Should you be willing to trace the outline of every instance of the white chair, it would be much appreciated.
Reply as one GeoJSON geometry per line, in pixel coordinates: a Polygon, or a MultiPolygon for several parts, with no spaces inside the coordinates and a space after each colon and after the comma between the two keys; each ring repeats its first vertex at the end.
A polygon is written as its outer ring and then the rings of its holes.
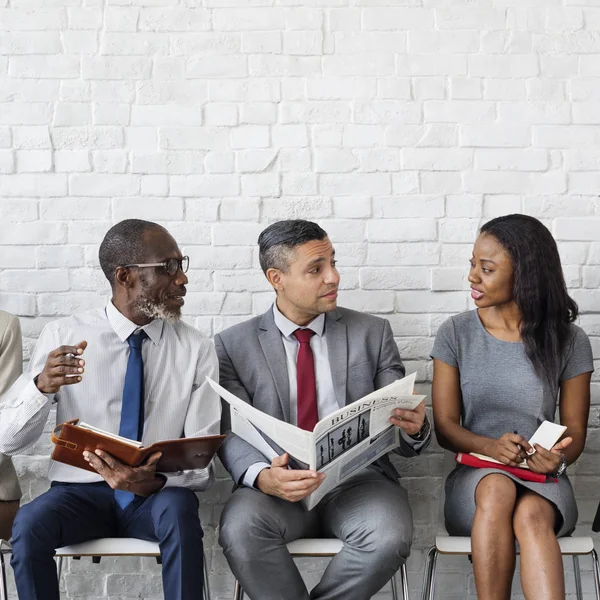
{"type": "MultiPolygon", "coordinates": [[[[443,477],[438,519],[438,529],[434,546],[428,551],[424,573],[422,600],[434,600],[437,563],[438,555],[471,555],[471,537],[450,536],[446,530],[444,523],[445,479],[455,465],[454,454],[446,453],[444,459],[443,477]]],[[[590,555],[593,562],[593,575],[595,584],[596,600],[600,600],[600,566],[593,542],[592,537],[563,537],[558,540],[562,555],[571,555],[573,559],[574,574],[577,600],[583,600],[579,562],[579,555],[590,555]]],[[[516,544],[517,554],[519,551],[518,543],[516,544]]]]}
{"type": "MultiPolygon", "coordinates": [[[[76,559],[83,557],[91,557],[93,562],[97,564],[102,557],[133,556],[154,557],[160,565],[161,561],[160,551],[158,543],[134,538],[102,538],[78,544],[63,547],[56,550],[57,566],[59,580],[62,572],[63,560],[69,557],[76,559]]],[[[10,544],[4,541],[0,541],[0,575],[2,582],[0,600],[7,600],[6,582],[4,566],[4,555],[11,553],[10,544]]],[[[210,600],[210,594],[207,561],[204,555],[204,600],[210,600]]]]}
{"type": "MultiPolygon", "coordinates": [[[[293,558],[308,557],[333,557],[341,551],[343,544],[341,540],[334,538],[306,538],[296,540],[287,544],[288,550],[293,558]]],[[[406,565],[403,564],[400,571],[402,590],[402,600],[409,600],[408,584],[407,579],[406,565]]],[[[234,600],[243,600],[245,595],[240,583],[236,579],[234,593],[234,600]]],[[[393,600],[398,600],[396,573],[390,580],[393,600]]]]}

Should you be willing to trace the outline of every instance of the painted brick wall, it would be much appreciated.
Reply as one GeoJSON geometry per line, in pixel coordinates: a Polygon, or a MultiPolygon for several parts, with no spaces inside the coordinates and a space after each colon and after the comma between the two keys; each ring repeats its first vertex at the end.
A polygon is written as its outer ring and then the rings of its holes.
{"type": "MultiPolygon", "coordinates": [[[[0,0],[0,307],[20,315],[28,354],[43,325],[58,316],[102,305],[108,291],[97,265],[97,245],[111,223],[133,215],[164,223],[193,261],[185,317],[208,335],[265,310],[273,298],[258,268],[255,244],[258,233],[268,222],[285,217],[308,217],[325,226],[336,246],[342,271],[342,305],[388,317],[409,370],[418,370],[421,388],[427,392],[432,370],[427,357],[437,328],[448,315],[468,309],[467,260],[479,223],[499,214],[521,211],[543,218],[559,242],[568,283],[583,312],[581,320],[600,359],[600,225],[600,0],[0,0]]],[[[161,598],[159,570],[150,560],[124,559],[91,567],[89,562],[71,562],[63,579],[64,598],[161,598]]],[[[424,549],[433,542],[441,477],[441,454],[435,446],[424,457],[399,464],[411,496],[416,523],[415,551],[409,562],[410,587],[415,598],[420,591],[424,549]]],[[[588,448],[572,472],[581,514],[580,533],[588,534],[593,509],[600,493],[600,377],[595,376],[588,448]]],[[[232,578],[215,540],[215,527],[231,484],[224,472],[202,504],[214,600],[231,598],[232,578]]],[[[471,568],[466,559],[442,559],[437,596],[454,600],[475,597],[471,568]]],[[[48,444],[45,439],[16,460],[28,500],[45,490],[48,444]]],[[[318,578],[323,562],[305,560],[302,568],[311,582],[318,578]]],[[[584,563],[586,599],[593,597],[588,563],[584,563]]]]}

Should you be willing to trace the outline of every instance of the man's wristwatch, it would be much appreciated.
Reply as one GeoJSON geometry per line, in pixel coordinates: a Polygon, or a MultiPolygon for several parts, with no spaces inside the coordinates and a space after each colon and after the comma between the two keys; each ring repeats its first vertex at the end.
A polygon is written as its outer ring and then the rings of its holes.
{"type": "Polygon", "coordinates": [[[430,432],[431,428],[427,415],[425,415],[424,421],[419,431],[415,434],[410,436],[413,440],[418,441],[422,441],[426,439],[430,432]]]}
{"type": "Polygon", "coordinates": [[[559,478],[565,471],[567,467],[567,463],[566,458],[564,454],[562,454],[561,457],[561,462],[559,466],[556,471],[552,474],[552,477],[557,478],[559,478]]]}

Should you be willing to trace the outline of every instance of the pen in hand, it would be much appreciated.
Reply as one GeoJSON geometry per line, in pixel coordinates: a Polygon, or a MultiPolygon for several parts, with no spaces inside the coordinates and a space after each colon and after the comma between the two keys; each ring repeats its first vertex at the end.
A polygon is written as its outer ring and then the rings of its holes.
{"type": "MultiPolygon", "coordinates": [[[[522,446],[519,444],[517,444],[518,452],[520,453],[522,449],[522,446]]],[[[518,430],[514,429],[513,432],[515,435],[519,435],[518,432],[518,430]]],[[[524,460],[520,455],[519,458],[519,462],[521,462],[524,460]]]]}

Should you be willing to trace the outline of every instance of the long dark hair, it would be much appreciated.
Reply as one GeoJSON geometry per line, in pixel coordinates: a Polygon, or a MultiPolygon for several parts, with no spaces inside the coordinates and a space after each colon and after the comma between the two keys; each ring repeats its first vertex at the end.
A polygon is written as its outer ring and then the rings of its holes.
{"type": "Polygon", "coordinates": [[[518,213],[492,219],[481,227],[481,234],[491,235],[500,243],[511,258],[514,272],[513,297],[522,317],[521,334],[527,355],[537,373],[549,382],[555,382],[560,369],[563,352],[570,340],[570,324],[578,317],[578,306],[568,294],[556,242],[546,227],[538,219],[518,213]]]}

